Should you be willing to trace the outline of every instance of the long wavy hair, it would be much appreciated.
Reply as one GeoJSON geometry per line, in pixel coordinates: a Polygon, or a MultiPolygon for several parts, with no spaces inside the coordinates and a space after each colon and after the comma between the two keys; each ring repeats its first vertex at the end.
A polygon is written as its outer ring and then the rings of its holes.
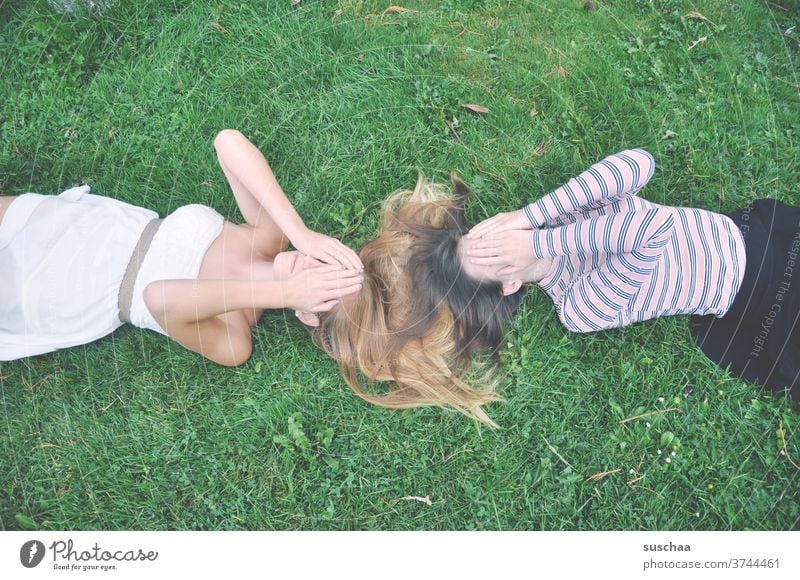
{"type": "Polygon", "coordinates": [[[496,374],[485,364],[472,364],[472,356],[482,349],[495,353],[502,343],[505,323],[512,318],[523,297],[522,292],[504,297],[500,282],[476,282],[461,270],[457,243],[471,226],[465,219],[464,205],[470,193],[466,185],[453,174],[453,189],[427,181],[420,175],[415,188],[393,192],[383,204],[378,236],[362,248],[360,256],[364,266],[364,283],[361,291],[343,298],[337,307],[321,315],[319,326],[313,330],[314,341],[338,362],[345,381],[362,399],[380,406],[397,409],[433,405],[454,409],[491,426],[497,427],[482,408],[486,403],[499,400],[496,374]],[[360,374],[370,382],[389,381],[395,383],[383,394],[370,393],[361,387],[360,374]],[[473,385],[462,377],[470,369],[473,385]]]}

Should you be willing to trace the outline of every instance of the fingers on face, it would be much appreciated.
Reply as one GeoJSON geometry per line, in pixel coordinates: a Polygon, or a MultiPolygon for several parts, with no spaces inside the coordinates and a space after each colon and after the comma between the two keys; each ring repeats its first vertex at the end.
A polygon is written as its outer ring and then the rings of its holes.
{"type": "Polygon", "coordinates": [[[327,248],[324,252],[326,256],[326,261],[331,264],[337,264],[349,268],[353,267],[352,260],[340,242],[336,242],[330,246],[332,247],[327,248]]]}
{"type": "Polygon", "coordinates": [[[352,269],[359,269],[363,268],[361,261],[357,254],[350,248],[338,240],[335,240],[333,246],[328,253],[335,262],[352,269]]]}
{"type": "Polygon", "coordinates": [[[364,268],[357,254],[348,248],[345,248],[345,250],[343,253],[344,263],[349,267],[358,270],[364,268]]]}
{"type": "Polygon", "coordinates": [[[317,266],[309,269],[314,275],[323,276],[328,276],[332,274],[340,273],[343,271],[341,265],[337,264],[329,264],[325,263],[327,264],[317,266]]]}
{"type": "Polygon", "coordinates": [[[362,275],[356,270],[352,269],[335,269],[335,270],[322,274],[321,279],[328,282],[332,281],[337,282],[351,282],[356,281],[361,282],[363,279],[362,275]]]}
{"type": "Polygon", "coordinates": [[[321,299],[328,300],[337,298],[359,291],[363,286],[363,279],[360,274],[349,270],[347,275],[341,275],[341,270],[339,275],[329,275],[320,281],[319,291],[321,299]]]}
{"type": "Polygon", "coordinates": [[[351,293],[352,291],[359,290],[363,287],[363,282],[357,278],[349,278],[347,279],[342,279],[330,282],[326,285],[326,289],[328,292],[337,293],[346,290],[345,294],[351,293]]]}
{"type": "MultiPolygon", "coordinates": [[[[325,304],[330,303],[330,307],[325,309],[327,310],[340,300],[343,297],[358,292],[362,286],[358,284],[337,288],[330,288],[318,294],[319,304],[325,304]]],[[[311,311],[317,311],[316,308],[311,311]]]]}
{"type": "Polygon", "coordinates": [[[512,229],[524,229],[527,225],[527,220],[518,216],[513,213],[502,213],[487,219],[477,225],[468,233],[467,237],[471,239],[484,238],[492,234],[496,235],[512,229]]]}
{"type": "Polygon", "coordinates": [[[509,261],[501,256],[493,255],[486,257],[477,257],[470,259],[471,264],[488,266],[495,265],[507,265],[509,261]]]}
{"type": "Polygon", "coordinates": [[[346,253],[349,257],[352,265],[357,269],[363,270],[363,264],[358,254],[353,250],[347,246],[343,246],[345,249],[346,253]]]}
{"type": "Polygon", "coordinates": [[[334,306],[339,303],[339,300],[329,300],[324,302],[323,302],[311,309],[311,312],[325,312],[330,310],[334,306]]]}
{"type": "Polygon", "coordinates": [[[483,244],[479,245],[474,245],[468,252],[469,257],[485,257],[497,255],[501,249],[499,245],[495,244],[483,244]]]}
{"type": "Polygon", "coordinates": [[[482,229],[481,230],[480,226],[475,226],[466,235],[467,239],[474,240],[480,238],[482,229]]]}
{"type": "Polygon", "coordinates": [[[498,218],[498,216],[494,216],[481,222],[471,229],[468,236],[476,238],[482,236],[494,228],[498,218]]]}
{"type": "Polygon", "coordinates": [[[363,264],[360,258],[356,252],[351,250],[350,250],[354,264],[358,270],[363,270],[363,264]]]}
{"type": "Polygon", "coordinates": [[[325,298],[328,299],[338,298],[344,296],[357,292],[362,288],[362,284],[358,283],[344,286],[331,290],[329,290],[325,298]]]}
{"type": "Polygon", "coordinates": [[[319,261],[323,263],[320,265],[311,266],[310,269],[312,268],[317,269],[325,267],[339,267],[339,261],[329,254],[330,253],[320,251],[312,257],[319,261]]]}
{"type": "Polygon", "coordinates": [[[479,224],[470,230],[467,237],[471,239],[475,239],[480,238],[486,235],[491,232],[494,228],[495,224],[488,222],[484,222],[479,224]]]}

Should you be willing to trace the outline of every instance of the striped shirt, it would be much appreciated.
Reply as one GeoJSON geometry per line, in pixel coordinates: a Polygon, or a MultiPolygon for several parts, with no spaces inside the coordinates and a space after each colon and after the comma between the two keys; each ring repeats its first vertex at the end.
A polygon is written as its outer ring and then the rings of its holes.
{"type": "Polygon", "coordinates": [[[662,206],[645,200],[636,195],[652,176],[655,166],[652,156],[640,148],[609,156],[549,194],[523,209],[533,227],[532,242],[534,255],[540,259],[553,257],[552,268],[538,284],[552,299],[562,323],[573,332],[588,332],[621,326],[662,316],[688,314],[723,316],[731,306],[744,276],[745,250],[743,237],[739,229],[727,216],[700,209],[662,206]]]}

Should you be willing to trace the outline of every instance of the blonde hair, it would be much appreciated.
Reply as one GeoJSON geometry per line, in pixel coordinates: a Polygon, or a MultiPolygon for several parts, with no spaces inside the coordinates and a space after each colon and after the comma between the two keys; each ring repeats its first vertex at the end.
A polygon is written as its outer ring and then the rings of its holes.
{"type": "MultiPolygon", "coordinates": [[[[382,407],[398,409],[433,405],[453,409],[493,427],[498,427],[484,411],[483,405],[501,399],[496,390],[498,381],[495,375],[482,364],[470,365],[471,353],[486,344],[465,347],[464,333],[445,296],[438,295],[414,278],[413,272],[438,267],[418,260],[422,241],[428,233],[445,233],[453,244],[464,233],[463,204],[469,192],[464,184],[453,175],[456,196],[445,186],[426,181],[421,174],[414,189],[395,191],[383,204],[378,237],[362,248],[360,256],[364,266],[364,285],[360,292],[343,298],[338,306],[320,316],[320,325],[313,332],[315,341],[338,362],[345,381],[360,398],[382,407]],[[390,381],[395,384],[384,394],[372,394],[362,388],[359,373],[370,382],[390,381]],[[460,377],[468,368],[479,388],[460,377]]],[[[467,280],[471,289],[481,284],[467,280]]],[[[499,287],[490,290],[500,298],[499,287]]]]}

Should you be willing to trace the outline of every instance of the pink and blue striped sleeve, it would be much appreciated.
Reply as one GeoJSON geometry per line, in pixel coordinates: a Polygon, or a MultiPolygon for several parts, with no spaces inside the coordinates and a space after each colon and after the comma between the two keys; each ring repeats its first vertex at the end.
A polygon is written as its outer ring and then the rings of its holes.
{"type": "Polygon", "coordinates": [[[659,207],[650,209],[626,211],[595,217],[560,227],[533,230],[531,236],[533,252],[536,257],[541,259],[572,254],[586,255],[601,254],[623,254],[637,251],[649,256],[659,254],[672,232],[673,226],[673,210],[667,207],[659,207]]]}
{"type": "Polygon", "coordinates": [[[558,224],[558,217],[598,207],[637,193],[652,177],[655,167],[653,156],[641,149],[632,149],[611,155],[604,159],[537,201],[523,208],[524,213],[534,228],[558,224]]]}
{"type": "Polygon", "coordinates": [[[604,254],[605,258],[600,265],[578,279],[562,297],[561,304],[557,305],[559,316],[566,327],[573,332],[588,332],[619,326],[622,313],[627,312],[642,284],[654,276],[656,265],[671,238],[674,226],[673,208],[660,208],[624,212],[596,217],[562,227],[533,231],[532,238],[534,254],[540,258],[570,254],[597,255],[604,254]]]}

